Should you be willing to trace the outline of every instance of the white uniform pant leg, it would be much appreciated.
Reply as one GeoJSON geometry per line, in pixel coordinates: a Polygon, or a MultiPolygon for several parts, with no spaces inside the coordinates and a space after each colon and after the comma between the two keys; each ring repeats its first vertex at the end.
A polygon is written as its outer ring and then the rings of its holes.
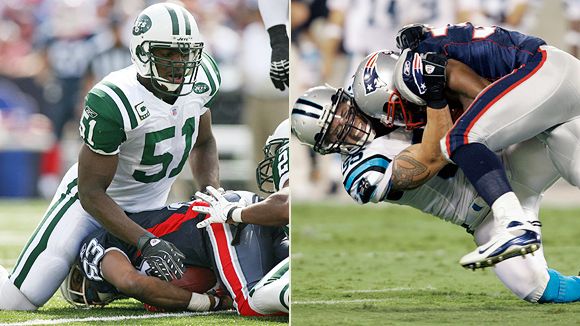
{"type": "MultiPolygon", "coordinates": [[[[549,280],[549,276],[546,262],[544,256],[543,247],[532,254],[511,258],[494,266],[493,271],[503,284],[518,297],[527,301],[536,302],[542,295],[546,287],[549,280]]],[[[475,231],[474,236],[478,246],[488,241],[494,233],[494,219],[490,214],[486,219],[475,231]]]]}
{"type": "Polygon", "coordinates": [[[278,312],[287,313],[289,312],[290,281],[289,258],[286,258],[277,265],[257,283],[250,292],[250,303],[252,307],[264,314],[273,314],[278,312]]]}
{"type": "MultiPolygon", "coordinates": [[[[76,166],[72,167],[63,179],[45,215],[20,255],[9,279],[12,284],[22,292],[31,303],[38,307],[42,306],[51,298],[67,275],[70,268],[79,251],[81,240],[100,225],[81,207],[77,191],[76,166]]],[[[7,298],[3,298],[4,292],[0,290],[0,303],[7,298]]]]}
{"type": "Polygon", "coordinates": [[[545,52],[545,60],[534,64],[539,68],[534,71],[532,63],[515,71],[490,85],[479,94],[472,104],[456,122],[453,127],[441,141],[441,147],[444,154],[449,159],[454,151],[462,145],[472,143],[482,143],[492,150],[496,151],[533,137],[552,127],[580,116],[580,61],[567,53],[551,46],[541,46],[541,50],[545,52]]]}
{"type": "Polygon", "coordinates": [[[548,132],[544,133],[545,141],[548,150],[549,156],[560,175],[569,183],[580,188],[580,119],[575,119],[565,123],[548,132]]]}

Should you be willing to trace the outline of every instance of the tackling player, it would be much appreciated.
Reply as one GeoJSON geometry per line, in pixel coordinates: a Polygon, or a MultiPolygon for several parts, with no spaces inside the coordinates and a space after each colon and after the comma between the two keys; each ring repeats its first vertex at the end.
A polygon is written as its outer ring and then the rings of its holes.
{"type": "Polygon", "coordinates": [[[214,60],[203,51],[203,43],[194,17],[182,7],[174,4],[160,3],[143,9],[132,27],[131,54],[133,65],[110,74],[97,84],[87,95],[79,130],[84,143],[79,155],[79,161],[65,175],[42,221],[21,253],[11,274],[0,276],[0,310],[34,310],[41,306],[50,298],[66,276],[83,239],[91,232],[102,226],[125,242],[140,250],[145,261],[150,261],[154,274],[164,278],[179,278],[183,272],[183,254],[171,243],[157,237],[127,217],[127,213],[159,208],[164,206],[173,181],[188,161],[197,182],[202,190],[208,185],[219,187],[217,150],[211,127],[211,114],[208,108],[220,85],[220,76],[214,60]]]}
{"type": "MultiPolygon", "coordinates": [[[[519,251],[529,252],[541,244],[538,226],[528,222],[520,202],[509,183],[504,167],[494,152],[538,135],[543,132],[580,116],[580,105],[576,99],[580,97],[580,61],[569,54],[546,44],[539,38],[496,27],[478,27],[466,23],[436,28],[431,28],[418,24],[404,27],[397,36],[397,46],[403,50],[394,75],[395,87],[404,98],[416,104],[424,105],[421,95],[429,90],[421,79],[424,72],[429,72],[434,66],[428,63],[423,70],[420,54],[434,52],[467,66],[463,71],[459,70],[448,76],[449,81],[463,78],[471,70],[492,83],[482,91],[441,141],[442,152],[445,157],[459,166],[484,200],[492,208],[498,227],[498,232],[487,242],[461,259],[461,265],[475,268],[490,266],[519,251]]],[[[573,185],[580,185],[580,170],[577,165],[562,175],[573,185]]],[[[460,93],[466,92],[474,86],[469,83],[458,83],[456,91],[460,93]]]]}
{"type": "MultiPolygon", "coordinates": [[[[401,109],[394,99],[398,94],[392,87],[391,82],[397,56],[389,52],[379,52],[371,55],[364,60],[355,74],[354,91],[360,95],[355,103],[347,93],[327,87],[312,88],[298,99],[292,111],[293,131],[300,140],[320,153],[343,152],[343,180],[347,192],[359,203],[378,202],[383,201],[411,206],[466,228],[471,233],[478,244],[486,242],[494,235],[496,223],[490,208],[469,182],[463,172],[452,165],[448,165],[433,177],[420,180],[412,177],[429,174],[429,166],[422,163],[416,151],[424,148],[421,139],[421,130],[402,129],[410,122],[420,122],[410,120],[406,111],[399,111],[400,115],[385,115],[382,108],[388,113],[401,109]],[[358,110],[377,113],[376,118],[368,118],[358,110]],[[359,107],[359,103],[376,104],[369,108],[359,107]],[[377,87],[365,93],[371,84],[377,87]]],[[[548,268],[541,247],[536,255],[526,258],[513,258],[496,265],[494,271],[503,283],[519,297],[531,302],[571,302],[580,300],[580,277],[566,276],[548,268]]],[[[538,226],[539,205],[542,195],[560,176],[547,156],[543,144],[536,138],[523,143],[512,145],[501,153],[502,162],[509,171],[511,184],[524,207],[526,217],[538,226]]],[[[428,138],[428,131],[431,115],[422,135],[423,142],[434,142],[428,138]]],[[[412,112],[420,115],[420,108],[416,107],[412,112]]],[[[437,132],[444,134],[450,126],[437,132]]]]}

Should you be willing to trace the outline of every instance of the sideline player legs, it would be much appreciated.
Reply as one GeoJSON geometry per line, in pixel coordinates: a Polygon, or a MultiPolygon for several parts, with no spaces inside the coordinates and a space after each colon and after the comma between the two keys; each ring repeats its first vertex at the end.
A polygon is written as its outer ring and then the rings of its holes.
{"type": "Polygon", "coordinates": [[[134,212],[164,207],[171,185],[188,160],[194,176],[199,186],[219,186],[217,152],[211,128],[211,114],[207,107],[219,89],[220,79],[216,64],[210,56],[203,52],[203,45],[194,17],[181,6],[165,3],[151,5],[140,13],[132,28],[131,53],[133,65],[110,74],[95,86],[87,95],[79,129],[84,142],[78,161],[65,175],[42,221],[23,250],[9,278],[0,278],[0,310],[34,310],[46,303],[66,276],[84,237],[101,226],[141,251],[145,260],[155,262],[155,274],[167,278],[179,278],[183,272],[183,254],[171,243],[157,238],[129,219],[125,212],[134,212]]]}

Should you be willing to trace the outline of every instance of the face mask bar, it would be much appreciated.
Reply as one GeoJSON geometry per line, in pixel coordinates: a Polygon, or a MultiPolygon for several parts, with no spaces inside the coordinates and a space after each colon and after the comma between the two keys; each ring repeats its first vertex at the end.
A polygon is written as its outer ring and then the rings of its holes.
{"type": "Polygon", "coordinates": [[[367,118],[358,111],[354,104],[352,97],[346,93],[343,89],[339,89],[332,99],[332,107],[326,114],[321,117],[321,123],[322,127],[321,132],[316,137],[316,143],[313,150],[322,154],[332,153],[353,154],[361,150],[366,143],[371,140],[374,135],[371,125],[367,118]],[[339,117],[336,111],[343,102],[346,106],[346,112],[339,117]],[[331,130],[332,125],[336,125],[335,130],[331,130]],[[334,122],[338,117],[341,121],[334,122]]]}
{"type": "Polygon", "coordinates": [[[150,56],[149,61],[150,69],[151,73],[150,77],[153,87],[158,91],[166,95],[179,96],[184,96],[189,94],[193,91],[193,87],[188,92],[182,93],[174,93],[174,91],[183,87],[183,85],[189,85],[195,83],[198,70],[202,59],[203,43],[196,43],[192,46],[187,43],[178,43],[176,47],[168,43],[150,42],[149,47],[150,56]],[[175,61],[170,58],[153,55],[152,50],[156,48],[170,49],[179,50],[180,60],[175,61]],[[173,82],[170,78],[182,78],[181,82],[177,83],[173,82]],[[165,77],[159,75],[162,70],[165,77]]]}
{"type": "Polygon", "coordinates": [[[415,107],[409,108],[402,99],[401,95],[396,90],[391,93],[387,102],[385,103],[386,109],[384,109],[386,116],[380,120],[384,125],[390,128],[395,126],[404,127],[408,130],[416,129],[425,125],[426,123],[426,115],[425,108],[421,107],[415,107]]]}
{"type": "Polygon", "coordinates": [[[260,190],[266,193],[273,193],[276,191],[274,183],[274,175],[272,165],[276,156],[277,150],[286,144],[288,144],[288,139],[278,139],[269,143],[264,147],[264,151],[265,157],[258,165],[256,171],[256,175],[258,186],[260,190]]]}

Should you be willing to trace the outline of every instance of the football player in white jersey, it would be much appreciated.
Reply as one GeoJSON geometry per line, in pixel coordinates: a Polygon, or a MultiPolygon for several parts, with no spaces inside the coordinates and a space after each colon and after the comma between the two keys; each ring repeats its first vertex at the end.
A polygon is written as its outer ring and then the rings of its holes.
{"type": "MultiPolygon", "coordinates": [[[[208,187],[209,195],[198,192],[195,196],[209,203],[209,207],[201,206],[192,207],[193,211],[209,214],[208,218],[197,224],[198,228],[206,228],[212,239],[219,239],[219,234],[228,232],[223,223],[238,223],[255,224],[269,226],[286,226],[285,230],[288,235],[289,211],[289,145],[290,123],[288,119],[280,123],[271,136],[269,136],[264,147],[264,159],[257,165],[256,176],[259,188],[266,193],[272,193],[265,200],[245,206],[238,203],[228,201],[222,194],[210,186],[208,187]]],[[[279,263],[254,286],[250,292],[247,300],[252,310],[261,314],[288,313],[289,309],[290,282],[289,257],[279,263]]],[[[229,277],[225,275],[221,278],[229,289],[232,285],[229,279],[240,280],[240,284],[245,284],[243,275],[236,272],[229,277]]],[[[218,253],[222,262],[232,260],[229,254],[218,253]]]]}
{"type": "MultiPolygon", "coordinates": [[[[379,202],[383,201],[411,206],[466,228],[471,233],[478,244],[487,242],[495,233],[495,222],[490,208],[478,194],[462,172],[456,166],[448,165],[433,177],[429,177],[430,165],[423,164],[425,157],[419,157],[418,153],[437,145],[428,137],[443,135],[451,125],[444,115],[433,115],[432,108],[427,109],[428,121],[420,144],[413,144],[417,139],[417,131],[406,130],[408,116],[394,114],[394,110],[400,109],[387,104],[385,100],[398,95],[381,83],[385,80],[377,80],[378,91],[367,94],[367,98],[357,98],[356,105],[350,94],[328,87],[320,87],[311,89],[298,99],[292,111],[292,130],[299,139],[320,153],[341,152],[343,156],[343,179],[346,190],[358,203],[379,202]],[[368,104],[379,101],[384,105],[370,107],[369,111],[377,113],[374,120],[361,114],[357,105],[368,104]],[[434,133],[430,125],[433,121],[440,129],[434,133]]],[[[540,247],[535,256],[517,257],[496,264],[494,271],[503,283],[517,296],[531,302],[572,302],[580,300],[580,277],[566,276],[548,267],[540,247]]],[[[560,177],[540,139],[534,138],[525,142],[511,146],[500,154],[503,164],[509,172],[511,185],[522,203],[527,218],[539,225],[538,215],[542,194],[560,177]]],[[[393,68],[397,58],[391,52],[380,53],[380,60],[391,61],[393,68]]],[[[354,91],[365,83],[357,84],[357,74],[359,83],[365,74],[364,64],[355,76],[354,91]]],[[[438,97],[429,99],[428,104],[437,106],[438,97]]]]}
{"type": "Polygon", "coordinates": [[[211,127],[211,114],[208,107],[219,88],[221,80],[216,64],[210,56],[203,52],[203,43],[194,17],[182,7],[174,4],[160,3],[144,9],[137,18],[132,29],[131,54],[133,65],[110,74],[95,86],[85,98],[85,106],[79,129],[84,143],[79,155],[79,161],[65,175],[43,219],[21,253],[11,274],[0,271],[0,310],[34,310],[46,303],[66,276],[78,251],[81,240],[101,225],[124,241],[137,247],[155,269],[154,273],[165,278],[179,278],[183,272],[182,254],[173,244],[157,238],[127,217],[126,213],[158,208],[165,205],[171,185],[188,160],[194,176],[201,189],[209,185],[219,188],[217,150],[211,127]]]}

